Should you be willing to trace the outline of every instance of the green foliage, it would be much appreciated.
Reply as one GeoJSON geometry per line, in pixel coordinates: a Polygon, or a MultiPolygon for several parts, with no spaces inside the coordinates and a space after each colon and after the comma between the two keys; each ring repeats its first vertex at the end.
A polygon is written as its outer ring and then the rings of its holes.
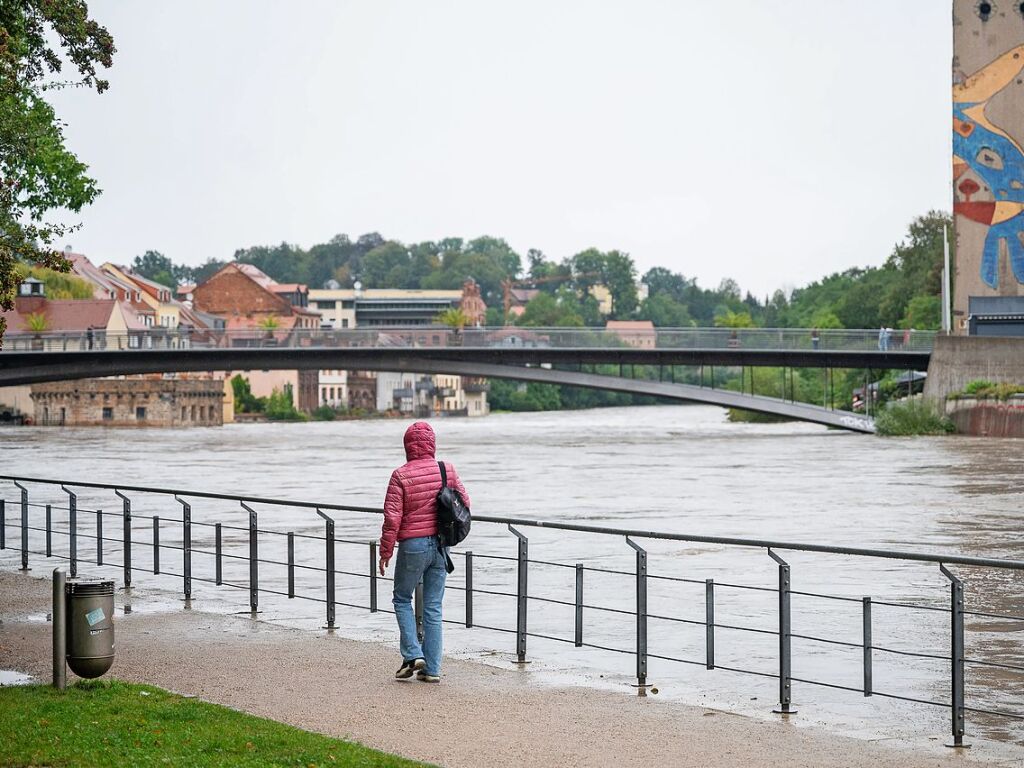
{"type": "Polygon", "coordinates": [[[313,411],[311,415],[313,420],[320,421],[333,421],[339,416],[339,410],[327,405],[322,405],[313,411]]]}
{"type": "Polygon", "coordinates": [[[420,764],[369,749],[356,743],[328,737],[191,698],[186,698],[158,688],[115,681],[78,682],[64,691],[41,685],[0,687],[0,741],[3,745],[0,764],[16,766],[36,765],[89,767],[170,765],[181,766],[357,766],[395,768],[420,764]]]}
{"type": "Polygon", "coordinates": [[[940,407],[934,400],[922,398],[908,398],[903,400],[891,402],[878,413],[875,419],[877,434],[888,436],[939,435],[953,432],[955,429],[951,421],[943,415],[940,407]]]}
{"type": "Polygon", "coordinates": [[[559,387],[553,385],[534,383],[522,385],[506,380],[492,380],[489,396],[489,402],[492,410],[501,411],[533,411],[560,410],[562,406],[559,387]]]}
{"type": "Polygon", "coordinates": [[[461,308],[450,308],[440,313],[434,318],[434,322],[454,329],[461,330],[469,323],[469,318],[461,308]]]}
{"type": "Polygon", "coordinates": [[[772,325],[784,327],[827,327],[813,321],[818,312],[832,312],[844,328],[876,328],[882,325],[899,328],[938,329],[941,319],[940,287],[943,261],[943,228],[952,226],[951,217],[945,213],[933,211],[916,219],[909,225],[906,239],[898,244],[881,268],[853,268],[829,276],[795,291],[784,305],[773,298],[774,314],[772,325]]]}
{"type": "Polygon", "coordinates": [[[307,420],[307,416],[296,408],[293,401],[293,394],[291,385],[286,384],[283,390],[274,388],[266,401],[264,412],[268,419],[273,420],[302,421],[307,420]]]}
{"type": "Polygon", "coordinates": [[[754,327],[754,322],[749,312],[735,312],[727,309],[715,317],[715,327],[740,328],[747,328],[754,327]]]}
{"type": "MultiPolygon", "coordinates": [[[[52,212],[62,209],[77,213],[100,193],[95,181],[87,175],[87,166],[65,147],[63,125],[43,95],[48,88],[79,84],[102,93],[109,84],[96,76],[97,67],[110,67],[115,50],[112,39],[105,29],[88,17],[88,9],[84,0],[20,0],[16,2],[0,2],[0,192],[0,311],[12,308],[19,281],[17,267],[22,260],[65,273],[71,264],[50,246],[53,240],[72,230],[72,226],[46,221],[52,212]],[[61,72],[66,59],[78,70],[77,78],[66,82],[48,81],[61,72]]],[[[6,328],[6,320],[0,316],[0,339],[6,328]]]]}
{"type": "Polygon", "coordinates": [[[271,332],[278,329],[280,325],[278,318],[274,314],[269,314],[258,321],[258,326],[266,331],[271,332]]]}
{"type": "Polygon", "coordinates": [[[695,325],[685,304],[676,300],[670,295],[666,293],[658,293],[650,296],[642,302],[638,312],[638,319],[651,321],[656,327],[673,328],[689,327],[695,325]]]}
{"type": "Polygon", "coordinates": [[[905,309],[905,313],[900,322],[900,326],[907,328],[937,330],[941,327],[942,313],[940,296],[916,296],[910,299],[905,309]]]}
{"type": "Polygon", "coordinates": [[[73,299],[94,299],[94,288],[92,284],[75,276],[44,267],[32,266],[22,263],[16,266],[16,278],[19,283],[28,277],[43,281],[47,298],[60,300],[73,299]]]}
{"type": "Polygon", "coordinates": [[[157,251],[149,250],[143,254],[134,258],[131,267],[132,271],[142,276],[173,289],[180,283],[189,281],[194,270],[174,265],[170,258],[157,251]]]}
{"type": "Polygon", "coordinates": [[[24,320],[29,330],[35,333],[41,333],[49,330],[49,320],[45,314],[41,312],[33,312],[25,315],[24,320]]]}
{"type": "Polygon", "coordinates": [[[249,380],[237,373],[231,380],[234,399],[234,406],[236,411],[242,413],[259,413],[264,411],[266,404],[266,398],[260,398],[256,397],[252,394],[249,380]]]}
{"type": "Polygon", "coordinates": [[[583,320],[578,311],[578,300],[564,288],[557,297],[546,293],[540,293],[527,303],[524,311],[518,319],[517,324],[522,326],[541,327],[579,327],[584,325],[583,320]]]}
{"type": "Polygon", "coordinates": [[[981,398],[989,398],[1005,400],[1014,395],[1024,393],[1024,386],[1011,383],[997,383],[984,380],[975,380],[968,383],[962,392],[950,395],[950,399],[963,395],[981,398]]]}

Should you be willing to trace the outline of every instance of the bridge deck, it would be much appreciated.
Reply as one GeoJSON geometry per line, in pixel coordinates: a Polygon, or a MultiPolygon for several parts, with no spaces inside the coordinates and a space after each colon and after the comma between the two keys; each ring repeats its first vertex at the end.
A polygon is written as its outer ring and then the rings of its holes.
{"type": "MultiPolygon", "coordinates": [[[[577,386],[739,408],[860,432],[874,432],[873,420],[862,415],[800,403],[705,387],[547,368],[552,363],[564,364],[619,363],[624,365],[695,364],[678,361],[696,350],[590,349],[509,348],[252,348],[65,352],[10,352],[0,355],[0,386],[129,374],[207,371],[241,371],[259,369],[337,369],[442,373],[577,386]]],[[[746,356],[761,354],[761,358],[741,358],[735,350],[710,350],[704,364],[749,365],[779,365],[795,352],[743,350],[746,356]],[[757,359],[760,363],[739,361],[757,359]]],[[[861,367],[838,362],[839,357],[862,353],[816,352],[817,367],[861,367]]],[[[919,353],[891,352],[905,364],[891,362],[876,367],[910,368],[907,358],[919,353]]]]}

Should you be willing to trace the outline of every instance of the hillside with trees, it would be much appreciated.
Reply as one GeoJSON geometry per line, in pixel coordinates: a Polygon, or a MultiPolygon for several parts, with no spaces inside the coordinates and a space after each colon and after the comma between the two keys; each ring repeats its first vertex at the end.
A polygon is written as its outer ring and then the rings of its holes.
{"type": "MultiPolygon", "coordinates": [[[[880,327],[938,329],[940,321],[940,288],[943,259],[943,227],[952,227],[949,214],[933,211],[912,221],[904,238],[880,267],[854,267],[822,278],[789,293],[779,290],[762,300],[742,290],[737,280],[725,278],[714,288],[701,287],[693,277],[658,266],[639,276],[633,258],[621,251],[590,248],[558,261],[533,248],[523,258],[502,239],[488,236],[468,240],[457,238],[406,244],[371,233],[354,239],[342,234],[306,249],[285,243],[274,246],[254,246],[237,250],[232,260],[251,263],[280,282],[299,282],[318,288],[332,281],[345,288],[359,281],[364,288],[458,289],[467,277],[475,278],[488,305],[487,325],[502,325],[502,280],[509,279],[524,281],[564,277],[535,284],[538,292],[512,322],[530,327],[603,327],[608,319],[648,319],[657,327],[766,327],[831,329],[880,327]],[[611,294],[611,313],[605,316],[591,290],[601,284],[611,294]],[[647,298],[641,298],[639,283],[646,285],[647,298]]],[[[538,384],[523,386],[508,382],[492,382],[491,401],[495,409],[542,410],[654,402],[649,398],[538,384]]],[[[211,260],[197,267],[175,264],[157,251],[148,251],[134,260],[132,269],[163,284],[202,282],[227,262],[211,260]]],[[[791,394],[806,402],[823,402],[821,372],[804,369],[794,375],[791,394]]],[[[849,371],[835,381],[836,405],[849,405],[854,387],[863,385],[867,371],[849,371]]],[[[780,396],[784,380],[777,369],[758,369],[751,375],[762,394],[780,396]]],[[[740,388],[741,373],[722,371],[719,386],[740,388]]],[[[677,381],[695,380],[695,371],[681,369],[672,373],[677,381]]],[[[637,368],[636,375],[655,379],[659,372],[637,368]]]]}

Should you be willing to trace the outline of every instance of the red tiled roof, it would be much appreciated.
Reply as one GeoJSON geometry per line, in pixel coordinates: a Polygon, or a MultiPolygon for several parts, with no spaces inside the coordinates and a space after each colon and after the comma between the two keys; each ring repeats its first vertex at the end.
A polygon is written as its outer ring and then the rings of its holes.
{"type": "MultiPolygon", "coordinates": [[[[116,305],[115,300],[97,300],[49,300],[39,303],[33,303],[40,308],[33,311],[44,313],[49,323],[48,332],[81,331],[89,328],[106,329],[116,305]]],[[[16,300],[15,309],[1,314],[7,320],[9,332],[15,333],[29,331],[23,315],[18,305],[23,303],[16,300]]]]}

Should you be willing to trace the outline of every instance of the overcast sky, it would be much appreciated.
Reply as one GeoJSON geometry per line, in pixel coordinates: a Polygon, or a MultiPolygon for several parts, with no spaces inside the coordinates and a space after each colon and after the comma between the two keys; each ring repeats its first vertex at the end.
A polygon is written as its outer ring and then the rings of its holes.
{"type": "Polygon", "coordinates": [[[343,232],[353,237],[373,231],[405,242],[486,234],[505,238],[522,254],[535,247],[557,260],[590,246],[629,251],[641,271],[663,265],[712,287],[728,276],[759,296],[852,266],[881,264],[914,216],[949,205],[951,4],[932,0],[809,0],[491,2],[487,0],[225,2],[92,0],[90,12],[111,31],[118,49],[107,94],[70,90],[53,96],[71,145],[105,190],[67,242],[96,261],[127,262],[149,248],[194,265],[212,257],[229,259],[236,248],[285,241],[307,247],[343,232]]]}

